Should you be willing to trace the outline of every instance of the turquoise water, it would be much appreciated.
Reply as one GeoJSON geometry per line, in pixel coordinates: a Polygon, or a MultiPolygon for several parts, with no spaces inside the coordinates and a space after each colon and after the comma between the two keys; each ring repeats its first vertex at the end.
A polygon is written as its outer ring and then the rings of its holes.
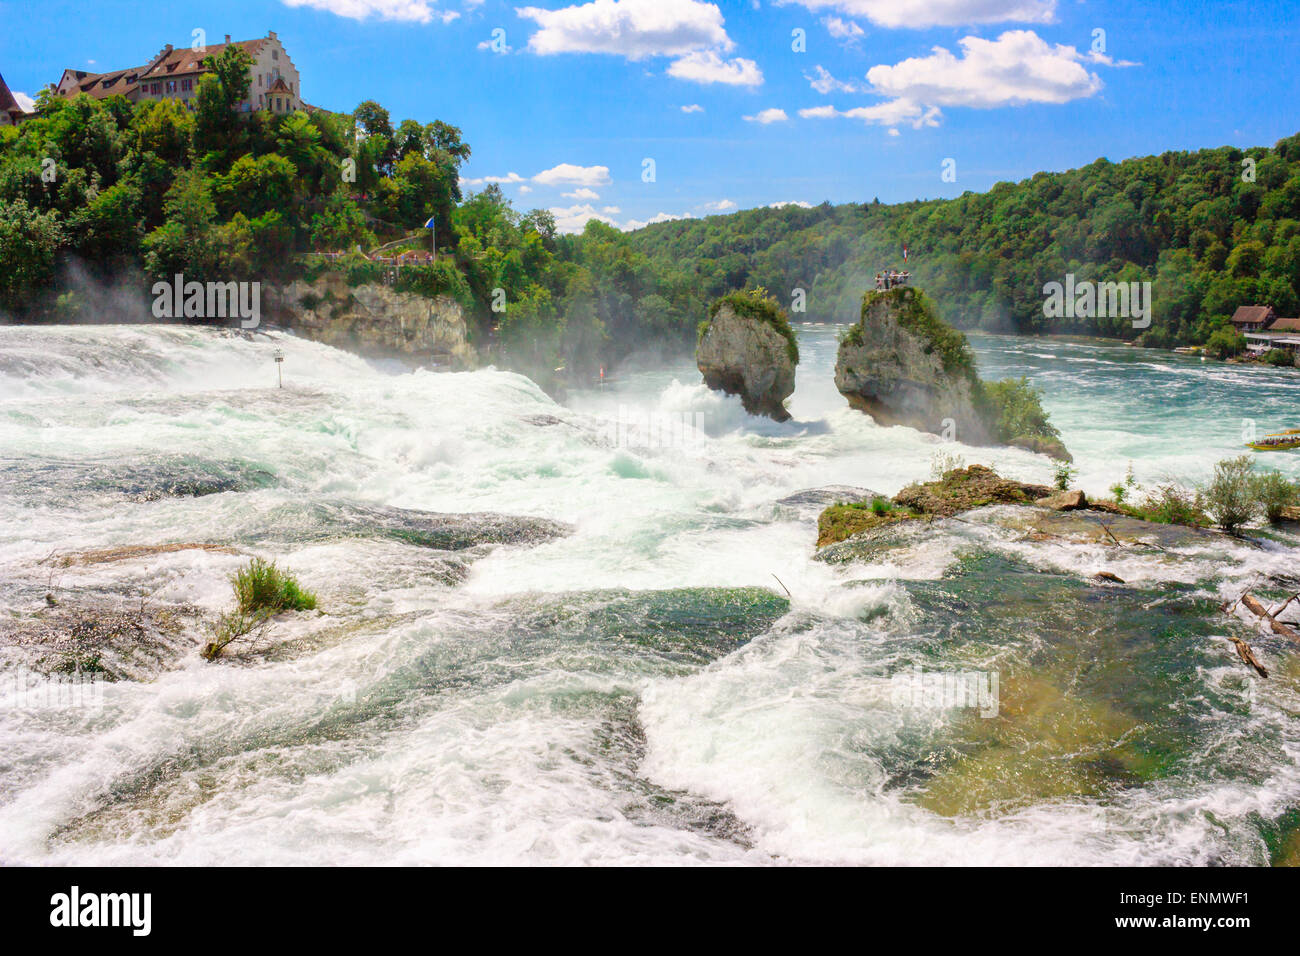
{"type": "MultiPolygon", "coordinates": [[[[929,475],[936,454],[989,463],[1018,478],[1047,480],[1051,463],[1022,450],[958,446],[906,428],[882,428],[847,407],[832,385],[836,328],[799,326],[803,362],[788,424],[747,417],[737,401],[705,390],[691,362],[620,372],[605,388],[575,389],[559,404],[518,374],[402,372],[278,333],[248,338],[199,328],[0,328],[0,579],[0,863],[1222,863],[1293,862],[1300,854],[1294,825],[1300,802],[1300,671],[1293,648],[1228,619],[1217,606],[1246,587],[1280,598],[1297,564],[1290,538],[1264,544],[1178,534],[1127,548],[1110,547],[1095,529],[1026,529],[1012,508],[913,530],[882,551],[839,565],[813,559],[818,505],[791,495],[832,484],[890,492],[929,475]],[[96,709],[24,707],[14,681],[40,681],[49,664],[14,637],[49,614],[47,592],[65,607],[174,609],[179,630],[145,656],[104,658],[122,672],[96,709]],[[279,619],[261,645],[225,663],[202,662],[203,621],[231,605],[227,576],[253,554],[276,559],[319,594],[320,612],[279,619]],[[999,680],[996,713],[927,704],[906,682],[924,674],[999,680]],[[88,550],[196,543],[220,547],[91,560],[88,550]],[[1273,675],[1260,681],[1237,660],[1228,634],[1248,638],[1273,675]],[[429,531],[427,512],[520,516],[466,519],[429,531]],[[285,389],[275,389],[274,348],[285,350],[285,389]],[[1123,587],[1097,582],[1098,570],[1123,578],[1123,587]]],[[[1109,345],[979,337],[973,340],[985,375],[1028,374],[1039,386],[1090,491],[1099,494],[1132,467],[1139,482],[1205,478],[1216,459],[1239,453],[1243,416],[1265,431],[1288,426],[1296,373],[1221,365],[1109,345]]],[[[1291,456],[1268,458],[1297,476],[1291,456]]]]}

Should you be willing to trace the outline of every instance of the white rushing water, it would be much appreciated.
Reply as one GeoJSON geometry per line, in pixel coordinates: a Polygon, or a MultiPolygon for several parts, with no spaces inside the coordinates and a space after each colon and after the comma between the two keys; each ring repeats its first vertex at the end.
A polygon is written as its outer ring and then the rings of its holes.
{"type": "MultiPolygon", "coordinates": [[[[42,612],[47,592],[71,601],[145,601],[198,609],[175,651],[141,678],[108,684],[101,708],[26,707],[17,696],[33,658],[9,658],[0,696],[0,863],[1104,863],[1267,862],[1297,825],[1300,667],[1271,644],[1273,680],[1255,684],[1236,660],[1212,605],[1250,581],[1295,570],[1286,542],[1259,547],[1222,540],[1141,553],[1063,540],[1028,543],[981,519],[922,536],[875,562],[835,565],[813,560],[818,508],[778,501],[803,489],[842,484],[889,494],[929,475],[935,453],[956,454],[1020,479],[1050,482],[1050,462],[1020,449],[963,447],[905,428],[883,428],[848,407],[833,387],[834,328],[799,326],[803,362],[788,424],[747,417],[736,400],[704,389],[692,365],[625,371],[603,388],[576,390],[560,405],[520,375],[493,370],[448,374],[400,369],[277,333],[247,337],[208,328],[0,326],[0,610],[9,626],[42,612]],[[320,595],[320,611],[279,621],[271,650],[211,665],[198,658],[200,620],[230,606],[229,574],[254,554],[276,559],[320,595]],[[1004,722],[898,705],[890,676],[918,665],[1004,672],[1004,722]],[[406,511],[534,516],[571,525],[564,536],[445,553],[401,536],[406,511]],[[1117,674],[1132,660],[1152,697],[1133,704],[1079,688],[1093,655],[1117,674]],[[170,543],[211,543],[229,550],[186,550],[62,566],[59,554],[170,543]],[[1063,618],[1054,600],[1022,605],[1041,578],[1079,604],[1063,618]],[[1136,590],[1098,592],[1085,582],[1096,570],[1115,572],[1136,590]],[[176,475],[208,482],[212,494],[175,493],[176,475]],[[275,389],[274,349],[284,349],[285,388],[275,389]]],[[[1215,460],[1239,453],[1244,419],[1263,432],[1294,426],[1295,372],[1227,366],[1115,346],[977,337],[981,371],[992,377],[1027,374],[1040,386],[1088,491],[1100,495],[1131,467],[1139,482],[1206,479],[1215,460]]],[[[1292,457],[1268,461],[1300,478],[1292,457]]]]}

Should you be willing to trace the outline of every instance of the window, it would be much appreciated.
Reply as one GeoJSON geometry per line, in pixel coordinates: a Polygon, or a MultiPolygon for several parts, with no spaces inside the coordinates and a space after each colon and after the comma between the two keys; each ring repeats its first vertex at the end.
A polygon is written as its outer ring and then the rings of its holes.
{"type": "Polygon", "coordinates": [[[259,88],[263,86],[263,74],[259,73],[258,76],[258,84],[259,88]]]}
{"type": "Polygon", "coordinates": [[[278,60],[278,50],[272,49],[271,54],[272,52],[272,60],[278,60]]]}

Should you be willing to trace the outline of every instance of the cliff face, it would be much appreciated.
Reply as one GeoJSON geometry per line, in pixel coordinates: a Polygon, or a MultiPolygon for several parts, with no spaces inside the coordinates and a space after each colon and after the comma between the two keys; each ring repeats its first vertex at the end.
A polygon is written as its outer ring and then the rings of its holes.
{"type": "Polygon", "coordinates": [[[791,417],[782,403],[795,389],[795,364],[787,338],[771,324],[755,318],[739,315],[732,306],[724,302],[713,315],[697,347],[697,364],[709,388],[739,395],[747,412],[756,415],[766,415],[778,421],[787,421],[791,417]]]}
{"type": "Polygon", "coordinates": [[[987,444],[993,439],[985,415],[979,406],[980,385],[962,335],[946,326],[931,313],[917,290],[907,287],[865,294],[860,321],[852,326],[839,348],[835,374],[835,385],[853,407],[865,412],[884,425],[903,425],[938,434],[945,434],[949,420],[954,431],[949,437],[968,444],[987,444]]]}
{"type": "Polygon", "coordinates": [[[444,295],[431,299],[415,294],[396,291],[384,285],[370,284],[349,287],[341,275],[326,274],[313,282],[297,280],[272,292],[272,308],[276,319],[303,337],[366,355],[380,357],[412,357],[459,369],[473,368],[476,364],[476,353],[469,343],[464,311],[458,302],[444,295]]]}

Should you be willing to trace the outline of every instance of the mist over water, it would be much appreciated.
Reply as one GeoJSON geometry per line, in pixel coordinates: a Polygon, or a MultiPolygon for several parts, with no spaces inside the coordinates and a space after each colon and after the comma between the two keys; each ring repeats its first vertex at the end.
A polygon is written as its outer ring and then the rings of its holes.
{"type": "MultiPolygon", "coordinates": [[[[102,601],[150,600],[210,615],[231,605],[228,575],[254,554],[277,559],[319,595],[320,612],[281,621],[262,652],[211,665],[199,659],[197,637],[105,688],[102,709],[25,708],[0,684],[0,864],[59,863],[1270,863],[1300,855],[1300,665],[1285,644],[1250,638],[1273,674],[1259,682],[1236,659],[1218,602],[1250,583],[1296,571],[1294,542],[1284,536],[1260,546],[1218,537],[1121,550],[1064,537],[1033,541],[1008,529],[1007,509],[987,509],[916,533],[867,563],[813,561],[818,505],[785,498],[808,489],[841,484],[888,494],[929,475],[937,451],[988,464],[1015,478],[1049,482],[1051,462],[1022,450],[957,446],[853,412],[834,388],[835,326],[797,325],[802,362],[787,424],[746,416],[738,400],[705,390],[692,362],[624,372],[556,403],[525,377],[495,370],[448,374],[401,370],[278,333],[251,336],[187,327],[0,327],[0,629],[39,612],[47,592],[102,601]],[[897,677],[920,670],[999,674],[998,716],[900,704],[897,677]],[[563,523],[568,532],[469,545],[421,537],[413,512],[490,513],[563,523]],[[60,567],[50,555],[179,542],[223,546],[60,567]],[[275,389],[274,349],[284,349],[285,389],[275,389]],[[1105,569],[1128,584],[1103,588],[1092,576],[1105,569]]],[[[1262,433],[1295,426],[1296,372],[1236,366],[1108,344],[977,336],[972,339],[985,378],[1026,375],[1040,388],[1089,494],[1101,495],[1131,467],[1139,483],[1207,479],[1216,460],[1241,452],[1244,418],[1262,433]]],[[[0,677],[26,676],[30,660],[0,651],[0,677]]],[[[1277,453],[1265,460],[1300,479],[1300,459],[1277,453]]]]}

